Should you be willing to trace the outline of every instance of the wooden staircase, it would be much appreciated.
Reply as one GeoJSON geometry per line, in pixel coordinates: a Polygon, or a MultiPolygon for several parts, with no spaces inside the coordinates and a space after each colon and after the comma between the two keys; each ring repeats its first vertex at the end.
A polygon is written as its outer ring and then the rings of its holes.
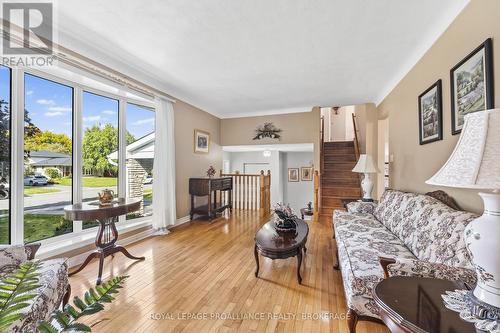
{"type": "Polygon", "coordinates": [[[353,200],[361,198],[362,194],[361,192],[359,175],[351,171],[354,167],[357,161],[357,155],[354,141],[341,141],[337,142],[323,142],[322,159],[323,168],[321,176],[321,202],[319,216],[323,219],[331,219],[334,209],[344,209],[342,199],[349,199],[353,200]]]}

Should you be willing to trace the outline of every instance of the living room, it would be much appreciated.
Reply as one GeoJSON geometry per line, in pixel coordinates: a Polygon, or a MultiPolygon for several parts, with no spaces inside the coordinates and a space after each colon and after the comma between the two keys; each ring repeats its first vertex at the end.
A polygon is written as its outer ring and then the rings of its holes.
{"type": "Polygon", "coordinates": [[[48,1],[2,1],[2,61],[0,75],[0,332],[182,332],[453,332],[500,332],[499,262],[495,257],[500,220],[499,103],[500,51],[495,50],[500,33],[500,1],[494,0],[396,1],[214,1],[48,1]]]}

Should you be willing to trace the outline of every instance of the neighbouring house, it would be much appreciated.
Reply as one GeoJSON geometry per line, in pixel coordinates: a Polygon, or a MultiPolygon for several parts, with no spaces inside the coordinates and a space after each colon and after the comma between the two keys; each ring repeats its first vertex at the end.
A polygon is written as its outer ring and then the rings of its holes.
{"type": "Polygon", "coordinates": [[[28,161],[27,165],[32,168],[36,174],[45,174],[46,169],[50,168],[54,168],[58,170],[60,175],[64,177],[71,175],[72,169],[72,156],[61,153],[42,150],[40,151],[31,151],[29,154],[28,161]]]}
{"type": "MultiPolygon", "coordinates": [[[[142,198],[144,193],[144,180],[147,175],[151,175],[153,166],[154,156],[154,150],[155,134],[154,132],[140,138],[127,146],[126,149],[126,172],[127,196],[132,198],[137,197],[142,198]]],[[[107,156],[110,163],[116,165],[116,161],[118,158],[118,152],[115,151],[107,156]]]]}

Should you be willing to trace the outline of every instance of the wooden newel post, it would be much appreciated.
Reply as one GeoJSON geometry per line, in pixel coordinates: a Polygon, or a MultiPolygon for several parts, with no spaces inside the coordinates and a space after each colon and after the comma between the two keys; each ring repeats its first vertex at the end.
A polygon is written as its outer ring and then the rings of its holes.
{"type": "Polygon", "coordinates": [[[267,197],[265,198],[267,199],[266,204],[266,214],[269,215],[270,213],[270,209],[271,205],[270,200],[270,195],[271,177],[271,172],[269,169],[267,173],[266,193],[267,197]]]}
{"type": "Polygon", "coordinates": [[[319,196],[319,190],[320,178],[318,170],[314,170],[314,184],[313,213],[313,219],[314,221],[318,221],[319,213],[319,201],[320,203],[319,196]]]}

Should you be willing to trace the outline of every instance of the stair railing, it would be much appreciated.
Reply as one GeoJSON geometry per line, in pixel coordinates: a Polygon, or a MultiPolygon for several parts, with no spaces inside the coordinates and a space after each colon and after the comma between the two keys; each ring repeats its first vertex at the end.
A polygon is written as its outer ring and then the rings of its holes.
{"type": "Polygon", "coordinates": [[[356,123],[356,116],[353,112],[352,114],[352,118],[354,133],[354,146],[356,158],[356,162],[359,158],[360,154],[360,146],[358,136],[358,129],[356,123]]]}
{"type": "Polygon", "coordinates": [[[313,219],[314,221],[318,221],[319,213],[319,209],[320,199],[319,195],[320,181],[320,175],[317,169],[316,171],[315,169],[313,178],[314,182],[313,211],[313,219]]]}
{"type": "MultiPolygon", "coordinates": [[[[269,170],[266,175],[263,170],[258,174],[223,173],[221,169],[220,174],[221,177],[232,177],[233,183],[233,209],[240,210],[251,210],[260,211],[261,216],[266,216],[270,214],[270,194],[271,174],[269,170]]],[[[221,202],[226,203],[229,198],[224,192],[221,200],[221,202]]]]}

